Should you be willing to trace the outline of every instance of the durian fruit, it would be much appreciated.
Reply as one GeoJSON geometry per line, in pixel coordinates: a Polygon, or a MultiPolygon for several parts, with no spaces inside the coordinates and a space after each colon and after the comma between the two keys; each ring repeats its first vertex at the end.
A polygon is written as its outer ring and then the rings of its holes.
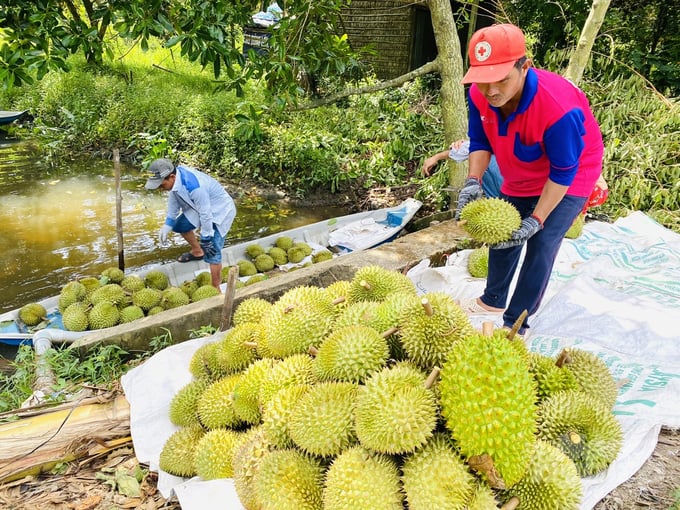
{"type": "Polygon", "coordinates": [[[164,272],[160,270],[155,269],[151,270],[144,275],[144,281],[146,287],[153,288],[161,291],[165,289],[170,285],[170,281],[168,276],[164,272]]]}
{"type": "Polygon", "coordinates": [[[272,304],[268,301],[264,299],[256,297],[251,297],[245,299],[238,304],[235,310],[232,319],[232,324],[237,325],[248,322],[260,323],[271,309],[272,304]]]}
{"type": "Polygon", "coordinates": [[[275,267],[275,263],[273,258],[269,254],[263,253],[254,258],[254,262],[256,269],[260,272],[266,272],[271,270],[275,267]]]}
{"type": "Polygon", "coordinates": [[[191,298],[193,294],[198,288],[198,283],[194,280],[187,280],[183,282],[182,282],[179,287],[185,294],[191,298]]]}
{"type": "Polygon", "coordinates": [[[618,394],[618,385],[605,362],[595,354],[591,352],[576,348],[571,348],[566,350],[565,357],[560,356],[565,360],[564,365],[574,376],[580,386],[581,391],[587,393],[600,400],[610,409],[612,409],[616,401],[618,394]]]}
{"type": "Polygon", "coordinates": [[[336,280],[325,288],[326,293],[330,295],[331,301],[335,304],[336,314],[340,314],[344,308],[349,305],[347,297],[349,293],[350,285],[351,285],[349,280],[336,280]]]}
{"type": "Polygon", "coordinates": [[[120,284],[125,277],[124,271],[117,267],[111,267],[104,269],[99,276],[105,279],[105,283],[109,283],[120,284]]]}
{"type": "Polygon", "coordinates": [[[212,285],[212,277],[210,272],[208,271],[202,271],[195,276],[194,280],[199,288],[206,285],[212,285]]]}
{"type": "Polygon", "coordinates": [[[127,275],[120,283],[120,285],[123,289],[127,293],[131,294],[145,287],[144,280],[137,275],[127,275]]]}
{"type": "Polygon", "coordinates": [[[336,329],[325,339],[315,355],[314,369],[320,381],[333,381],[361,382],[371,373],[382,368],[385,364],[389,355],[389,347],[386,340],[374,329],[368,326],[356,325],[336,329]]]}
{"type": "Polygon", "coordinates": [[[260,245],[256,243],[254,244],[248,245],[245,250],[247,254],[250,258],[254,260],[260,255],[265,253],[265,252],[264,248],[260,245]]]}
{"type": "Polygon", "coordinates": [[[313,249],[305,242],[298,241],[293,244],[294,249],[295,248],[300,248],[303,252],[305,256],[305,257],[311,255],[313,251],[313,249]]]}
{"type": "Polygon", "coordinates": [[[539,402],[555,393],[561,391],[577,389],[580,387],[573,373],[563,366],[558,366],[554,358],[535,352],[529,352],[529,369],[537,385],[537,394],[539,402]]]}
{"type": "Polygon", "coordinates": [[[264,510],[321,510],[323,502],[322,498],[324,471],[321,461],[300,451],[292,449],[270,451],[260,461],[258,472],[255,476],[255,485],[258,497],[264,510]]]}
{"type": "Polygon", "coordinates": [[[120,285],[111,283],[101,286],[91,293],[89,297],[90,301],[93,305],[103,301],[106,301],[117,305],[123,302],[126,296],[125,292],[120,285]]]}
{"type": "Polygon", "coordinates": [[[130,305],[120,310],[120,324],[128,323],[144,317],[145,315],[143,310],[138,306],[134,305],[130,305]]]}
{"type": "Polygon", "coordinates": [[[585,221],[586,212],[579,214],[574,220],[572,224],[564,236],[569,239],[576,239],[582,234],[585,221]]]}
{"type": "Polygon", "coordinates": [[[312,263],[316,264],[317,263],[332,259],[333,257],[332,253],[328,250],[326,249],[322,249],[324,250],[320,250],[312,255],[312,263]]]}
{"type": "Polygon", "coordinates": [[[260,398],[260,394],[262,386],[272,370],[281,361],[268,358],[263,358],[252,363],[241,375],[241,379],[235,387],[232,395],[234,411],[240,420],[248,424],[253,424],[258,423],[261,419],[262,404],[260,398]]]}
{"type": "Polygon", "coordinates": [[[266,340],[268,348],[274,357],[281,358],[298,353],[307,353],[311,345],[318,346],[331,329],[335,314],[334,306],[327,293],[322,288],[307,286],[299,286],[286,291],[273,305],[263,322],[265,328],[266,340]]]}
{"type": "Polygon", "coordinates": [[[575,464],[580,476],[591,476],[605,470],[616,458],[622,446],[623,433],[620,425],[609,408],[596,398],[578,391],[561,391],[544,400],[539,407],[539,425],[538,436],[561,449],[575,464]]]}
{"type": "Polygon", "coordinates": [[[262,428],[269,443],[274,447],[279,449],[290,448],[295,446],[290,436],[288,426],[288,421],[291,414],[296,407],[299,400],[312,386],[305,384],[297,384],[295,385],[287,386],[277,391],[263,407],[262,416],[262,428]]]}
{"type": "Polygon", "coordinates": [[[37,326],[41,322],[47,318],[47,311],[42,304],[34,302],[27,304],[20,308],[18,314],[19,318],[26,326],[30,327],[37,326]]]}
{"type": "Polygon", "coordinates": [[[256,358],[256,353],[255,348],[252,344],[257,344],[260,338],[264,336],[264,329],[259,323],[247,322],[235,326],[226,332],[224,337],[218,342],[214,354],[215,363],[221,373],[226,374],[230,374],[242,371],[250,365],[256,358]]]}
{"type": "Polygon", "coordinates": [[[156,305],[148,310],[146,313],[147,316],[151,316],[162,312],[165,311],[163,307],[159,305],[156,305]]]}
{"type": "Polygon", "coordinates": [[[529,510],[576,510],[580,508],[582,493],[581,480],[572,461],[561,451],[546,441],[536,440],[535,449],[523,477],[509,489],[502,492],[504,503],[514,497],[519,499],[519,508],[529,510]]]}
{"type": "Polygon", "coordinates": [[[390,358],[397,360],[403,360],[407,358],[407,355],[402,344],[399,329],[399,319],[403,310],[408,304],[418,300],[418,297],[408,292],[396,292],[387,296],[383,301],[379,303],[375,311],[375,316],[369,325],[381,333],[386,337],[390,351],[390,358]]]}
{"type": "Polygon", "coordinates": [[[196,410],[199,422],[207,429],[210,430],[227,427],[231,428],[238,427],[241,421],[234,411],[233,402],[233,391],[236,385],[240,382],[241,374],[234,374],[223,378],[209,385],[198,398],[196,405],[196,410]]]}
{"type": "Polygon", "coordinates": [[[85,277],[78,280],[79,283],[83,285],[86,291],[87,298],[97,289],[102,285],[100,279],[93,277],[85,277]]]}
{"type": "Polygon", "coordinates": [[[438,418],[437,400],[432,390],[427,388],[425,375],[415,368],[401,361],[391,367],[373,373],[358,390],[355,418],[355,427],[358,439],[363,446],[377,452],[391,454],[408,453],[423,445],[433,434],[438,418]]]}
{"type": "Polygon", "coordinates": [[[102,329],[115,326],[119,323],[120,313],[116,306],[106,301],[102,301],[92,306],[90,310],[88,316],[89,329],[102,329]]]}
{"type": "Polygon", "coordinates": [[[166,310],[186,305],[190,303],[190,299],[188,295],[178,287],[168,287],[162,291],[160,305],[166,310]]]}
{"type": "Polygon", "coordinates": [[[239,432],[229,429],[215,429],[207,432],[200,439],[196,445],[194,460],[196,475],[205,480],[210,480],[224,478],[232,478],[234,473],[232,462],[236,449],[246,436],[243,432],[239,432]]]}
{"type": "Polygon", "coordinates": [[[192,294],[191,298],[192,302],[196,302],[205,299],[216,296],[220,294],[220,290],[213,286],[209,284],[207,285],[202,285],[192,294]]]}
{"type": "Polygon", "coordinates": [[[285,387],[300,384],[314,384],[319,381],[314,369],[314,360],[310,355],[304,354],[294,354],[282,360],[274,366],[266,373],[261,385],[259,392],[259,399],[262,405],[266,405],[276,392],[285,387]]]}
{"type": "Polygon", "coordinates": [[[286,250],[275,246],[269,249],[268,254],[274,261],[275,265],[280,266],[288,263],[288,259],[286,250]]]}
{"type": "Polygon", "coordinates": [[[360,301],[347,304],[337,314],[332,326],[334,330],[350,326],[361,325],[370,325],[375,319],[376,315],[376,311],[380,303],[375,301],[360,301]]]}
{"type": "Polygon", "coordinates": [[[62,314],[71,304],[85,300],[87,293],[84,285],[77,281],[71,281],[62,287],[58,300],[58,309],[62,314]]]}
{"type": "Polygon", "coordinates": [[[475,278],[487,278],[488,274],[488,268],[489,248],[486,246],[482,246],[471,251],[468,258],[467,265],[467,269],[471,276],[475,278]]]}
{"type": "Polygon", "coordinates": [[[164,471],[173,475],[183,477],[191,477],[196,474],[195,461],[196,446],[206,433],[200,425],[190,425],[192,426],[183,427],[172,434],[165,442],[159,457],[159,467],[164,471]]]}
{"type": "Polygon", "coordinates": [[[194,353],[189,363],[189,370],[193,377],[197,379],[202,379],[214,381],[224,376],[217,363],[215,354],[217,347],[217,342],[210,342],[199,347],[194,353]]]}
{"type": "Polygon", "coordinates": [[[275,241],[275,246],[280,249],[287,250],[293,246],[294,242],[294,241],[291,237],[287,236],[279,236],[275,241]]]}
{"type": "Polygon", "coordinates": [[[299,398],[296,406],[291,410],[287,423],[289,435],[295,444],[304,451],[310,454],[325,457],[335,456],[356,442],[353,424],[353,415],[357,386],[351,383],[343,382],[327,382],[314,385],[299,398]]]}
{"type": "Polygon", "coordinates": [[[287,258],[290,263],[298,263],[302,261],[306,257],[304,249],[301,247],[295,245],[287,250],[287,258]]]}
{"type": "Polygon", "coordinates": [[[510,487],[522,477],[532,455],[535,441],[536,421],[536,384],[529,372],[526,358],[506,339],[499,335],[486,336],[476,333],[455,344],[442,368],[439,384],[441,412],[460,452],[475,469],[484,477],[491,487],[498,488],[510,487]]]}
{"type": "MultiPolygon", "coordinates": [[[[362,508],[374,510],[402,510],[404,497],[400,487],[399,470],[395,461],[386,455],[372,452],[360,446],[354,446],[344,451],[334,459],[327,472],[323,494],[323,510],[354,510],[362,508]]],[[[440,474],[430,473],[430,477],[436,477],[440,474]]]]}
{"type": "Polygon", "coordinates": [[[259,273],[257,274],[252,276],[245,282],[245,286],[249,286],[267,279],[267,276],[263,273],[259,273]]]}
{"type": "Polygon", "coordinates": [[[172,398],[169,405],[169,418],[172,424],[182,427],[200,424],[197,413],[198,401],[206,389],[209,383],[203,379],[193,379],[177,392],[172,398]]]}
{"type": "Polygon", "coordinates": [[[510,239],[510,234],[521,226],[521,216],[515,207],[507,201],[500,198],[484,198],[467,203],[460,212],[460,218],[462,226],[472,238],[479,242],[491,245],[510,239]]]}
{"type": "Polygon", "coordinates": [[[232,462],[234,474],[233,476],[235,489],[241,503],[248,510],[262,510],[262,504],[258,497],[254,481],[259,469],[261,461],[270,450],[270,444],[265,435],[261,427],[253,428],[246,432],[246,437],[237,446],[235,450],[232,462]]]}
{"type": "Polygon", "coordinates": [[[89,309],[87,304],[80,302],[75,302],[67,307],[62,313],[62,322],[67,331],[83,331],[87,330],[89,326],[88,313],[89,309]]]}
{"type": "Polygon", "coordinates": [[[148,288],[144,288],[132,294],[132,303],[137,306],[148,312],[152,308],[160,305],[162,297],[162,293],[160,290],[149,287],[148,288]]]}
{"type": "Polygon", "coordinates": [[[482,482],[477,483],[473,494],[465,510],[498,510],[498,502],[495,497],[495,495],[491,488],[486,484],[482,482]]]}
{"type": "Polygon", "coordinates": [[[406,457],[402,467],[402,480],[409,510],[457,510],[467,508],[467,504],[471,499],[476,487],[475,480],[464,461],[456,451],[449,436],[443,433],[436,433],[423,447],[406,457]]]}
{"type": "Polygon", "coordinates": [[[252,261],[240,260],[236,263],[239,269],[239,277],[247,276],[251,276],[257,274],[257,269],[255,265],[252,261]]]}
{"type": "Polygon", "coordinates": [[[409,292],[416,295],[416,289],[412,281],[405,275],[396,271],[389,270],[376,265],[370,265],[358,269],[350,282],[351,283],[348,298],[349,302],[366,301],[383,301],[389,294],[397,292],[409,292]]]}
{"type": "Polygon", "coordinates": [[[398,321],[398,326],[401,343],[410,360],[425,370],[429,370],[435,366],[441,366],[447,358],[449,352],[455,344],[470,335],[475,331],[467,315],[451,296],[442,292],[432,292],[424,295],[419,299],[408,301],[402,308],[398,321]]]}

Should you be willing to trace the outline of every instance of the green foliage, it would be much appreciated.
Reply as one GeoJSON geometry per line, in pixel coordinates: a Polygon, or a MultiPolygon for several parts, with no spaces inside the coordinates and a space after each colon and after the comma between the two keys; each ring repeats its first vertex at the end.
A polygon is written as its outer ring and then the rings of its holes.
{"type": "Polygon", "coordinates": [[[0,412],[4,412],[19,408],[24,401],[32,394],[32,386],[35,380],[35,359],[34,352],[31,346],[27,345],[21,345],[18,350],[14,361],[9,364],[10,372],[0,371],[0,412]]]}

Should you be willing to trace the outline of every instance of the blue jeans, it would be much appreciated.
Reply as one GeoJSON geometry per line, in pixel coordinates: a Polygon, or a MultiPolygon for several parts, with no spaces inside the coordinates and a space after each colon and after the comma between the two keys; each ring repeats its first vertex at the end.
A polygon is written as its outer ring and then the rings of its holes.
{"type": "MultiPolygon", "coordinates": [[[[523,335],[529,326],[527,318],[536,312],[541,302],[550,277],[556,256],[566,233],[585,204],[586,198],[567,195],[560,202],[544,222],[544,228],[529,239],[526,243],[526,253],[520,269],[515,289],[506,308],[510,285],[520,260],[523,245],[504,249],[493,249],[489,251],[489,269],[485,291],[480,299],[488,306],[505,309],[503,316],[504,326],[512,327],[525,309],[529,313],[518,332],[523,335]]],[[[522,218],[530,217],[540,197],[511,197],[501,194],[500,196],[514,205],[519,211],[522,218]]]]}
{"type": "Polygon", "coordinates": [[[503,180],[496,160],[495,155],[491,155],[490,161],[488,166],[482,177],[482,186],[485,197],[494,198],[500,196],[500,190],[503,180]]]}
{"type": "MultiPolygon", "coordinates": [[[[216,255],[212,257],[208,257],[204,256],[203,261],[209,264],[221,264],[222,262],[221,252],[224,247],[225,239],[221,235],[217,228],[217,226],[213,224],[213,230],[214,234],[212,239],[212,243],[216,250],[216,255]]],[[[184,214],[180,214],[176,221],[172,231],[182,234],[196,229],[196,227],[188,220],[184,214]]]]}

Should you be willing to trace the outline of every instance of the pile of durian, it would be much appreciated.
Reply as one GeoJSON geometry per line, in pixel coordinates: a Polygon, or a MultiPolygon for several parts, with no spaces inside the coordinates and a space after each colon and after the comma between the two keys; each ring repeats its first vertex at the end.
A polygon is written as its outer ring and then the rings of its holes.
{"type": "Polygon", "coordinates": [[[204,299],[219,294],[219,290],[212,286],[210,274],[206,272],[199,273],[194,279],[183,282],[179,287],[171,286],[167,274],[157,269],[151,270],[142,276],[136,275],[125,275],[123,271],[116,267],[111,267],[104,270],[99,277],[85,277],[68,283],[62,287],[58,300],[58,307],[64,328],[71,331],[80,331],[102,329],[129,322],[164,311],[204,299]]]}
{"type": "Polygon", "coordinates": [[[243,300],[234,311],[232,328],[220,339],[197,348],[188,365],[193,378],[170,401],[169,419],[178,428],[166,442],[160,454],[160,469],[180,477],[233,478],[238,496],[246,510],[348,509],[475,510],[506,508],[573,510],[578,508],[582,495],[581,477],[602,472],[617,456],[622,443],[622,430],[611,412],[619,388],[604,362],[593,353],[572,349],[555,359],[529,351],[513,330],[487,328],[477,331],[457,303],[444,292],[419,295],[408,276],[373,265],[359,269],[350,281],[338,281],[324,288],[301,286],[288,290],[273,303],[254,297],[243,300]]]}

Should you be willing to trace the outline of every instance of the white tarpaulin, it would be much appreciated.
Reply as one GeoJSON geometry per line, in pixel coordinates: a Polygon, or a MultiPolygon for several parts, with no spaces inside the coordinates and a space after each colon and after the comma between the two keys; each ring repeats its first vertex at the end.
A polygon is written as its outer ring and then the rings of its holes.
{"type": "MultiPolygon", "coordinates": [[[[662,227],[642,213],[635,213],[612,224],[588,222],[581,237],[563,243],[541,308],[530,321],[531,327],[525,338],[531,350],[554,356],[568,345],[596,353],[604,359],[617,379],[624,381],[614,411],[624,430],[624,446],[618,458],[604,473],[583,479],[584,495],[581,510],[589,510],[609,492],[632,476],[654,451],[661,426],[680,427],[680,406],[677,402],[680,384],[680,236],[662,227]]],[[[221,336],[216,336],[184,342],[161,351],[123,377],[122,382],[131,410],[131,431],[137,458],[157,472],[159,454],[166,440],[177,428],[168,421],[169,401],[191,378],[188,368],[189,360],[198,347],[221,336]]],[[[167,498],[174,489],[184,510],[242,509],[230,480],[201,481],[197,478],[186,480],[160,471],[158,487],[167,498]]],[[[446,267],[429,268],[426,260],[408,273],[421,292],[444,291],[457,298],[478,296],[484,288],[484,280],[471,278],[465,267],[469,250],[452,255],[446,267]]],[[[497,315],[471,316],[474,325],[480,325],[485,320],[499,319],[497,315]]]]}

